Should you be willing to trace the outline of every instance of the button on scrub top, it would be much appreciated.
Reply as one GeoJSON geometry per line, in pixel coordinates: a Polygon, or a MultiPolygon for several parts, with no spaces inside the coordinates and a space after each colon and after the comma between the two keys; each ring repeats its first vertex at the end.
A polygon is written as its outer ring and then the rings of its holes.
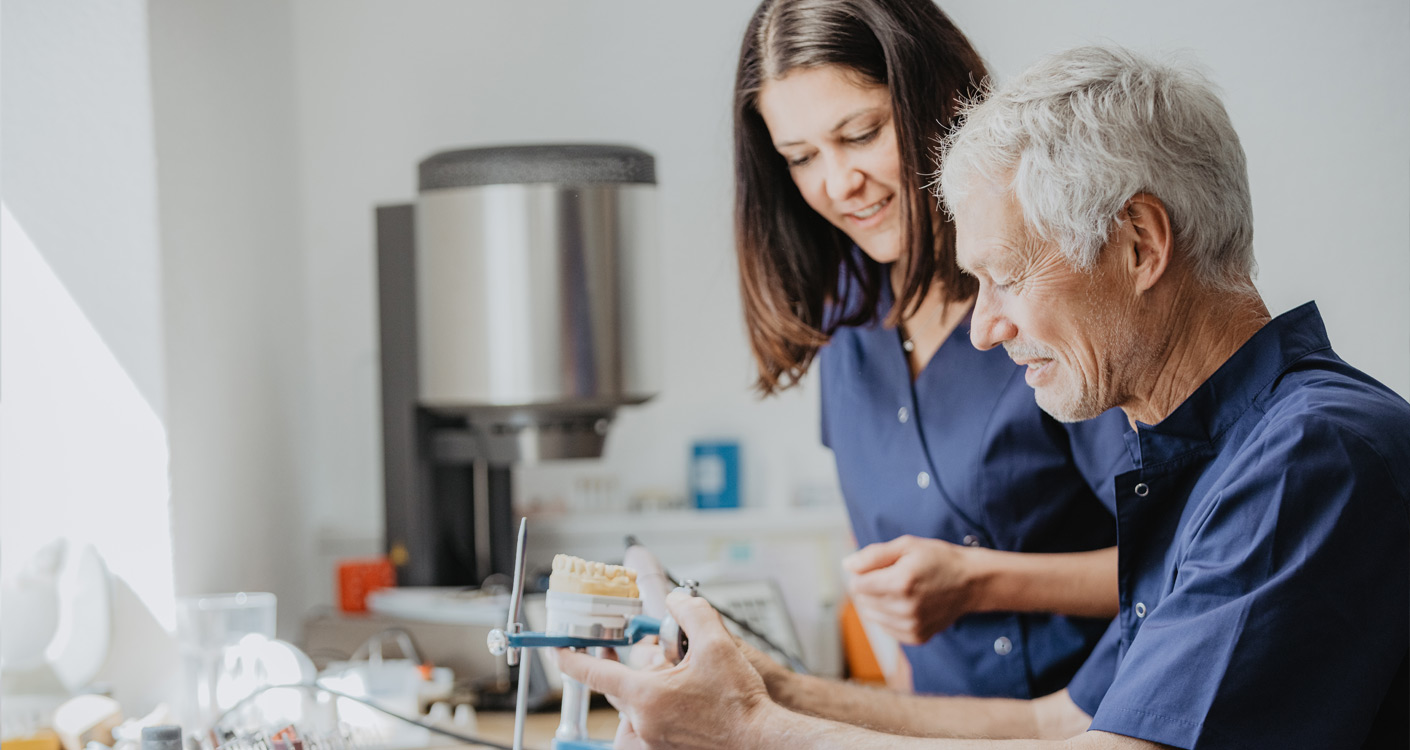
{"type": "Polygon", "coordinates": [[[1120,644],[1115,677],[1096,711],[1092,728],[1184,748],[1404,748],[1410,745],[1410,683],[1407,679],[1407,644],[1410,634],[1410,403],[1341,360],[1331,349],[1319,313],[1310,303],[1279,317],[1264,327],[1166,419],[1127,436],[1138,468],[1117,478],[1121,613],[1112,627],[1120,644]]]}
{"type": "MultiPolygon", "coordinates": [[[[1024,552],[1070,552],[1105,548],[1117,542],[1111,504],[1112,478],[1132,465],[1121,435],[1130,430],[1119,410],[1079,425],[1063,425],[1041,412],[1019,366],[1001,349],[980,352],[971,345],[967,319],[942,345],[913,384],[899,331],[879,324],[839,328],[819,353],[823,442],[834,451],[840,482],[859,547],[909,534],[965,545],[1024,552]]],[[[1106,620],[1038,614],[982,613],[968,615],[921,646],[905,646],[916,692],[1021,698],[1037,697],[1065,687],[1108,625],[1106,620]]],[[[885,289],[876,320],[883,320],[893,302],[885,289]]]]}

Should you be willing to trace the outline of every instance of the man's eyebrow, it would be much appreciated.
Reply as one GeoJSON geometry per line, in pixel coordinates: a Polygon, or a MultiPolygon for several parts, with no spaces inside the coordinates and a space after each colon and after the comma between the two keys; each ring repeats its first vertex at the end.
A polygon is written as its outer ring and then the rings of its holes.
{"type": "Polygon", "coordinates": [[[992,260],[992,253],[991,253],[968,265],[960,263],[958,255],[956,255],[956,263],[960,266],[961,270],[971,274],[981,271],[986,271],[997,266],[1003,266],[1005,258],[1001,258],[997,263],[992,260]]]}
{"type": "Polygon", "coordinates": [[[1002,274],[1017,275],[1036,258],[1037,250],[1023,242],[1015,244],[1005,240],[996,240],[997,251],[993,248],[977,261],[967,265],[960,263],[958,255],[956,255],[956,262],[962,270],[972,275],[982,271],[992,274],[997,271],[1002,274]]]}
{"type": "MultiPolygon", "coordinates": [[[[832,128],[829,132],[836,133],[852,121],[864,115],[868,114],[877,110],[877,108],[868,106],[854,111],[842,117],[832,128]]],[[[802,144],[802,140],[796,140],[792,141],[775,143],[775,148],[779,149],[802,144]]]]}

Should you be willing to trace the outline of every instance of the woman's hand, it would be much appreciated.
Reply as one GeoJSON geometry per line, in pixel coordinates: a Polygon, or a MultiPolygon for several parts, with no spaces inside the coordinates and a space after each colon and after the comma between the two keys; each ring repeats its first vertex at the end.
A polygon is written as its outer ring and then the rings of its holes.
{"type": "Polygon", "coordinates": [[[906,535],[887,542],[869,545],[844,559],[842,566],[854,575],[849,584],[849,592],[860,616],[876,624],[892,637],[905,644],[920,644],[951,625],[962,616],[977,610],[980,600],[981,579],[971,565],[969,548],[938,540],[906,535]]]}
{"type": "Polygon", "coordinates": [[[1118,609],[1117,580],[1117,548],[1065,553],[1028,553],[969,547],[932,539],[904,536],[887,542],[870,545],[844,559],[843,566],[855,575],[848,588],[859,614],[904,644],[921,644],[966,614],[995,611],[1052,613],[1083,617],[1114,618],[1118,609]]]}

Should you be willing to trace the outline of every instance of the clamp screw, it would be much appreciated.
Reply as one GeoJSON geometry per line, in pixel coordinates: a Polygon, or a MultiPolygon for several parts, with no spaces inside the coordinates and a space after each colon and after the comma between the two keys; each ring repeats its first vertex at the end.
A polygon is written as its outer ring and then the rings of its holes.
{"type": "Polygon", "coordinates": [[[487,638],[487,644],[489,652],[493,655],[497,656],[501,656],[505,654],[508,648],[508,639],[504,631],[497,628],[489,631],[487,638]]]}

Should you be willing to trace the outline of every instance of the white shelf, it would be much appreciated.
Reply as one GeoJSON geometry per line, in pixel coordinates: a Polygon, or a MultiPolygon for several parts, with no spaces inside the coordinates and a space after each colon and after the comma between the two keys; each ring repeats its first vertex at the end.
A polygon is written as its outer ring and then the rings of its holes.
{"type": "Polygon", "coordinates": [[[740,509],[660,511],[636,513],[616,512],[609,513],[581,511],[560,516],[531,518],[529,524],[532,534],[558,537],[677,533],[694,535],[705,534],[721,534],[762,535],[779,533],[848,532],[848,521],[844,508],[836,506],[820,508],[748,508],[740,509]]]}

